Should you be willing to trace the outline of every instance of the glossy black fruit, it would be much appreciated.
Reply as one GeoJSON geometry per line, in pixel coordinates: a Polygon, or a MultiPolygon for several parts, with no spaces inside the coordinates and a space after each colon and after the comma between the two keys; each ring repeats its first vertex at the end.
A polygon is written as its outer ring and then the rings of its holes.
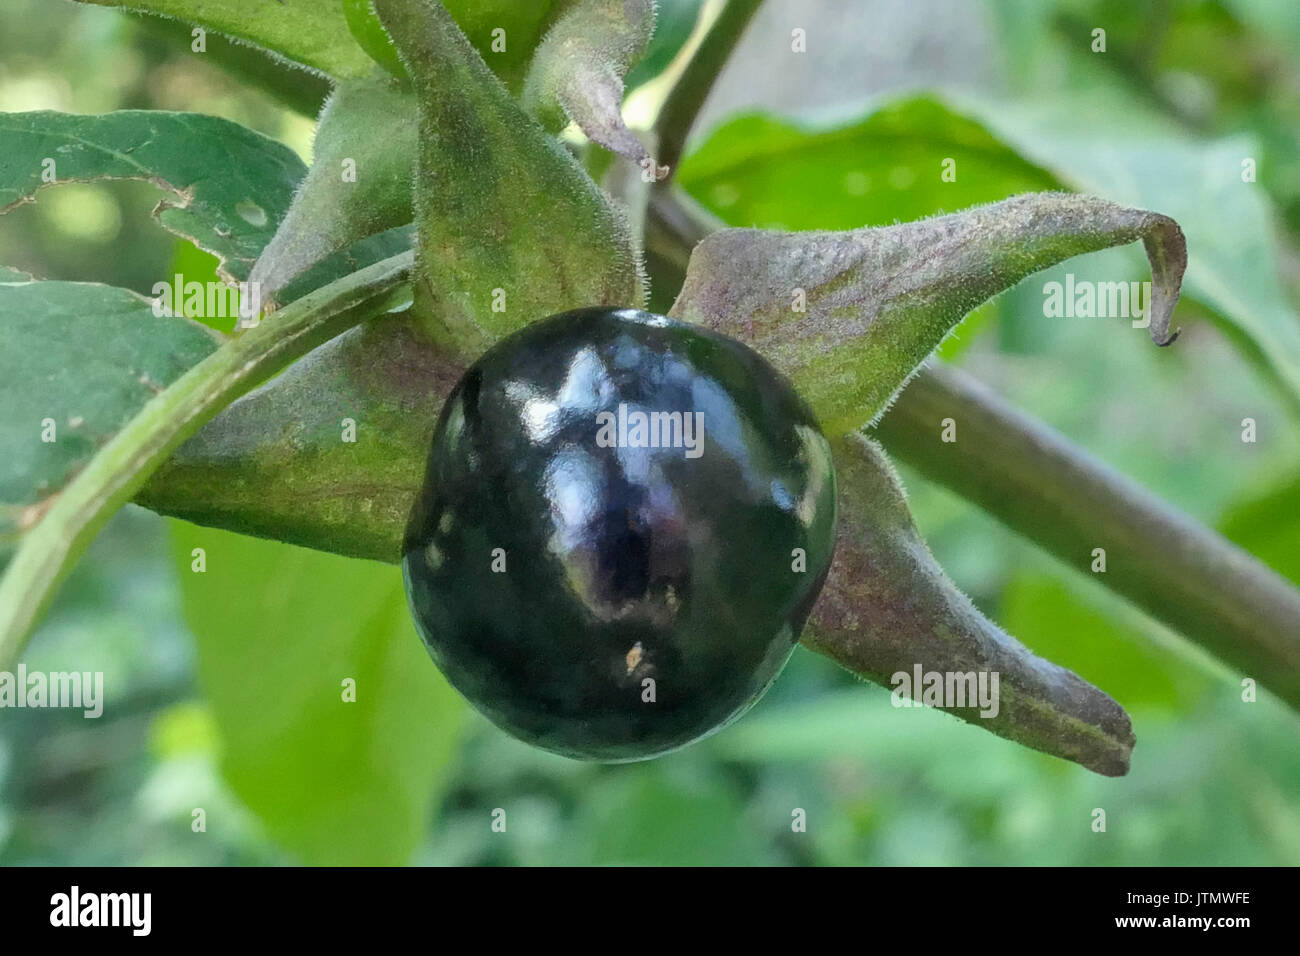
{"type": "Polygon", "coordinates": [[[589,309],[558,315],[527,327],[494,347],[469,369],[448,399],[433,439],[425,481],[408,529],[402,569],[415,619],[435,661],[458,690],[498,725],[525,741],[569,756],[610,760],[639,759],[682,746],[726,724],[759,698],[787,661],[828,569],[834,547],[835,487],[829,447],[809,409],[780,375],[752,350],[726,337],[636,310],[589,309]]]}

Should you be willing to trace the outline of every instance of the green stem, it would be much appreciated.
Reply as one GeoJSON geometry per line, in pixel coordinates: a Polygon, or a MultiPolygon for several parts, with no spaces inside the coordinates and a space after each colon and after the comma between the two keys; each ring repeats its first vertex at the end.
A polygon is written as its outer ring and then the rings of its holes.
{"type": "Polygon", "coordinates": [[[705,34],[695,52],[669,93],[655,124],[660,163],[669,167],[669,177],[674,173],[682,156],[686,140],[722,68],[763,0],[728,0],[705,34]]]}
{"type": "Polygon", "coordinates": [[[19,655],[31,630],[74,561],[114,511],[126,503],[173,450],[228,404],[317,346],[396,302],[388,299],[409,277],[413,256],[408,251],[339,280],[295,302],[228,342],[150,401],[142,410],[98,452],[89,465],[59,494],[35,528],[26,535],[0,583],[0,669],[8,669],[19,655]]]}
{"type": "Polygon", "coordinates": [[[1045,425],[1009,406],[984,386],[954,368],[937,365],[912,380],[874,430],[889,451],[931,479],[955,491],[1080,572],[1090,572],[1095,547],[1106,549],[1106,569],[1100,581],[1300,709],[1300,591],[1258,560],[1082,450],[1045,425]],[[948,417],[956,423],[956,442],[939,441],[940,423],[948,417]]]}

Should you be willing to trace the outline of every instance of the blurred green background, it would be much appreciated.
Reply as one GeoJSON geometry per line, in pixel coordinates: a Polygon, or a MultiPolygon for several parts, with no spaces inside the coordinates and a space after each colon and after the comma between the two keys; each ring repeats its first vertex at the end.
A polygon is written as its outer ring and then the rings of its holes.
{"type": "MultiPolygon", "coordinates": [[[[743,720],[699,745],[647,764],[599,767],[551,756],[514,742],[461,704],[425,658],[407,619],[397,570],[196,528],[128,507],[83,558],[24,657],[29,670],[103,670],[107,697],[102,719],[56,710],[0,711],[0,862],[7,864],[251,864],[288,862],[470,864],[1300,864],[1300,718],[1262,690],[1256,703],[1242,702],[1240,678],[1082,576],[1045,557],[963,501],[903,470],[914,514],[938,559],[980,607],[1036,651],[1072,668],[1117,698],[1132,714],[1138,739],[1130,776],[1108,780],[928,710],[891,708],[889,693],[800,648],[770,694],[743,720]],[[340,676],[357,680],[357,704],[339,705],[340,676]],[[1092,831],[1093,808],[1106,809],[1107,832],[1092,831]],[[193,548],[205,549],[207,571],[191,571],[193,548]],[[806,833],[791,828],[795,808],[806,811],[806,833]],[[195,807],[207,814],[203,833],[191,828],[195,807]],[[506,832],[492,830],[494,810],[505,810],[506,832]]],[[[1138,249],[1087,256],[1033,278],[970,317],[942,352],[1065,434],[1300,582],[1300,415],[1266,363],[1243,357],[1239,331],[1270,309],[1293,338],[1300,295],[1300,5],[1286,0],[871,0],[849,6],[837,0],[768,0],[703,114],[680,181],[703,204],[737,225],[842,228],[907,219],[1031,189],[1081,185],[1179,217],[1197,254],[1196,227],[1215,240],[1205,261],[1250,287],[1239,316],[1196,294],[1179,306],[1182,340],[1159,351],[1123,320],[1043,318],[1042,283],[1059,278],[1146,278],[1138,249]],[[1259,183],[1213,194],[1194,173],[1227,153],[1257,159],[1259,183]],[[930,164],[957,157],[957,189],[931,186],[930,164]],[[807,30],[808,53],[789,56],[790,30],[807,30]],[[1241,442],[1240,421],[1256,419],[1258,442],[1241,442]],[[1090,50],[1095,27],[1107,30],[1105,55],[1090,50]]],[[[0,42],[0,110],[180,109],[221,115],[283,140],[309,158],[312,122],[267,93],[253,76],[189,51],[187,32],[109,10],[47,0],[7,0],[0,42]]],[[[60,186],[0,218],[0,261],[46,277],[110,282],[143,292],[175,272],[207,279],[212,261],[151,222],[156,191],[140,182],[60,186]]],[[[698,3],[663,3],[661,41],[634,80],[653,81],[693,23],[698,3]]]]}

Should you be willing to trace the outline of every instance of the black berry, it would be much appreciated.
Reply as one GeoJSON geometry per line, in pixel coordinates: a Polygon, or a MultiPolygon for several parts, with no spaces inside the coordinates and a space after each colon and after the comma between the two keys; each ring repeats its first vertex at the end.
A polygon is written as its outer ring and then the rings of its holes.
{"type": "Polygon", "coordinates": [[[726,724],[758,699],[785,665],[825,577],[834,548],[835,490],[829,447],[807,405],[765,360],[734,339],[635,310],[588,309],[558,315],[529,326],[497,344],[468,370],[448,399],[434,434],[425,480],[407,531],[402,568],[414,616],[431,654],[453,685],[494,722],[520,739],[569,756],[609,760],[642,759],[686,744],[726,724]]]}

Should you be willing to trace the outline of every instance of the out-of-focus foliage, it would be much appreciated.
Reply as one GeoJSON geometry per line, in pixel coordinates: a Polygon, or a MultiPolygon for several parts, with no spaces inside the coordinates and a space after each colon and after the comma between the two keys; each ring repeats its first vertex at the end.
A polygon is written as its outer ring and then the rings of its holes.
{"type": "Polygon", "coordinates": [[[734,226],[757,222],[770,228],[843,229],[846,223],[884,224],[896,219],[910,220],[1033,189],[1072,188],[1176,218],[1187,237],[1189,262],[1184,292],[1212,311],[1300,404],[1300,315],[1288,305],[1276,271],[1278,255],[1270,233],[1269,206],[1254,183],[1242,182],[1242,164],[1256,150],[1245,138],[1203,143],[1141,132],[1131,121],[1118,122],[1066,101],[1052,101],[1051,108],[982,102],[956,108],[927,97],[892,101],[858,124],[822,132],[806,131],[761,116],[741,117],[718,130],[685,164],[682,182],[734,226]]]}
{"type": "Polygon", "coordinates": [[[1181,0],[1173,3],[1120,0],[987,0],[995,25],[1011,40],[998,49],[1014,92],[1046,101],[1068,91],[1097,97],[1088,113],[1130,126],[1153,122],[1160,127],[1209,138],[1243,133],[1258,141],[1259,185],[1270,194],[1292,230],[1300,225],[1300,17],[1290,0],[1181,0]],[[1106,54],[1092,53],[1093,29],[1106,29],[1106,54]]]}
{"type": "Polygon", "coordinates": [[[197,640],[202,688],[220,737],[226,778],[277,839],[308,862],[330,864],[398,864],[407,861],[421,837],[442,769],[457,748],[464,704],[427,659],[408,612],[399,576],[393,568],[178,522],[173,535],[188,623],[197,640]]]}
{"type": "Polygon", "coordinates": [[[300,159],[286,146],[230,122],[200,114],[152,111],[117,111],[99,116],[37,111],[0,116],[0,149],[6,157],[0,171],[0,210],[33,201],[38,190],[61,184],[130,179],[150,181],[165,193],[155,212],[161,225],[221,258],[224,271],[234,279],[244,279],[287,208],[294,188],[305,172],[300,159]]]}
{"type": "MultiPolygon", "coordinates": [[[[742,721],[698,746],[644,765],[598,766],[567,761],[517,744],[470,712],[459,735],[403,736],[392,752],[428,769],[400,786],[437,794],[412,859],[418,863],[1293,864],[1300,862],[1298,718],[1267,695],[1244,704],[1240,680],[1090,582],[1043,557],[962,501],[904,471],[912,512],[940,562],[983,609],[1030,645],[1096,682],[1131,710],[1138,739],[1131,775],[1111,780],[1003,741],[934,711],[890,707],[890,696],[800,649],[769,696],[742,721]],[[1107,809],[1107,833],[1091,831],[1092,808],[1107,809]],[[806,811],[807,832],[792,831],[795,809],[806,811]],[[491,829],[495,809],[505,810],[506,832],[491,829]]],[[[267,746],[308,680],[313,631],[329,648],[397,610],[355,598],[351,573],[328,569],[328,585],[284,599],[315,625],[221,643],[214,632],[250,612],[236,607],[289,580],[240,575],[244,592],[209,601],[193,635],[181,607],[181,583],[218,589],[215,545],[204,580],[158,518],[132,507],[111,524],[67,584],[24,660],[29,669],[105,671],[105,716],[88,721],[77,711],[0,710],[0,863],[271,863],[322,858],[313,836],[262,823],[276,778],[228,780],[221,768],[235,746],[267,746]],[[196,679],[199,656],[244,648],[270,670],[220,692],[196,679]],[[192,831],[193,809],[207,811],[207,832],[192,831]]],[[[1185,333],[1173,349],[1157,350],[1127,320],[1044,317],[1046,282],[1145,279],[1139,250],[1093,254],[1032,277],[966,321],[943,351],[1019,405],[1300,581],[1300,428],[1276,389],[1190,301],[1178,314],[1185,333]],[[1245,418],[1256,422],[1257,442],[1241,441],[1245,418]]],[[[997,82],[956,92],[980,100],[1013,96],[1023,109],[1091,103],[1077,119],[1095,140],[1116,142],[1100,191],[1134,177],[1115,154],[1139,133],[1160,143],[1258,142],[1258,184],[1235,184],[1255,191],[1264,216],[1248,229],[1234,216],[1215,224],[1261,254],[1257,267],[1281,278],[1277,297],[1293,315],[1300,298],[1300,85],[1300,5],[1279,0],[981,0],[986,31],[967,40],[997,82]],[[1107,28],[1108,53],[1091,53],[1091,29],[1107,28]]],[[[11,0],[0,40],[0,110],[166,108],[220,114],[307,151],[309,121],[115,11],[37,0],[11,0]]],[[[976,127],[934,124],[957,132],[941,157],[915,136],[870,156],[850,136],[794,158],[792,167],[754,163],[728,194],[699,157],[680,171],[701,200],[748,225],[842,228],[892,221],[1051,184],[1060,158],[995,148],[976,127]],[[939,182],[938,159],[957,156],[958,182],[939,182]],[[934,163],[932,181],[897,171],[934,163]]],[[[52,278],[107,281],[141,291],[178,270],[206,282],[212,260],[163,232],[148,217],[157,193],[143,184],[53,187],[0,221],[0,261],[52,278]]],[[[894,35],[893,0],[872,0],[864,17],[808,26],[811,51],[831,43],[938,58],[916,35],[894,35]]],[[[286,794],[303,794],[313,779],[325,792],[301,800],[324,820],[324,801],[361,799],[348,788],[374,754],[339,755],[337,778],[292,777],[293,761],[280,765],[286,794]]],[[[339,827],[337,854],[361,862],[367,832],[339,827]]],[[[754,36],[738,50],[789,48],[788,22],[774,13],[784,32],[754,36]]],[[[410,686],[437,682],[416,643],[408,650],[410,686]]],[[[373,594],[393,569],[346,561],[373,594]]],[[[760,58],[733,69],[770,75],[773,63],[760,58]]],[[[865,101],[843,115],[847,129],[868,113],[865,101]]],[[[1205,187],[1168,176],[1193,201],[1205,187]]]]}

